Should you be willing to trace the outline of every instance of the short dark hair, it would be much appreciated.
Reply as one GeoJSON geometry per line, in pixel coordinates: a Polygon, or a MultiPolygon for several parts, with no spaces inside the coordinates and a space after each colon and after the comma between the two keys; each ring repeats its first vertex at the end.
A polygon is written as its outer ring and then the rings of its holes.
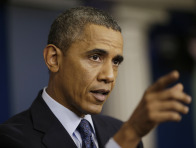
{"type": "Polygon", "coordinates": [[[64,12],[56,18],[51,26],[50,32],[48,36],[48,44],[53,44],[62,50],[66,51],[71,45],[74,42],[78,39],[83,32],[84,28],[87,24],[92,24],[104,26],[113,29],[113,30],[121,32],[121,28],[113,18],[105,12],[101,10],[94,8],[81,6],[83,7],[78,7],[69,9],[64,12]]]}

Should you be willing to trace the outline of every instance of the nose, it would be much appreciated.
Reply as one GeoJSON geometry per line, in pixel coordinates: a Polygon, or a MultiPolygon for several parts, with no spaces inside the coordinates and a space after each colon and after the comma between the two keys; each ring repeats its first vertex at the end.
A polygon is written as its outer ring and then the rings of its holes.
{"type": "Polygon", "coordinates": [[[113,68],[113,66],[111,62],[107,62],[109,63],[105,63],[102,67],[100,73],[99,71],[98,80],[99,81],[101,82],[102,81],[105,83],[110,83],[114,82],[115,78],[115,72],[113,68]]]}

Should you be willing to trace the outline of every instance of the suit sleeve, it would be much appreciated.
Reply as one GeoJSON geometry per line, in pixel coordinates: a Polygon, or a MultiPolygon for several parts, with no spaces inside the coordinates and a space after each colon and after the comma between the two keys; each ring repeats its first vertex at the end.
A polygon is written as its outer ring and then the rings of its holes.
{"type": "Polygon", "coordinates": [[[24,142],[25,140],[23,135],[17,128],[5,125],[1,125],[0,128],[0,147],[5,148],[25,148],[24,146],[24,142]]]}

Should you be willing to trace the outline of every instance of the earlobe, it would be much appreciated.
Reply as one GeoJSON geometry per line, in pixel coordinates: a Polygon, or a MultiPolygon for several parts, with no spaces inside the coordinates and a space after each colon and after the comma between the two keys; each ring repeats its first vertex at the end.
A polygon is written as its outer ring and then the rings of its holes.
{"type": "Polygon", "coordinates": [[[60,49],[55,46],[56,45],[50,44],[46,46],[43,53],[45,62],[48,68],[51,72],[58,72],[59,68],[59,63],[60,53],[61,55],[60,49]]]}

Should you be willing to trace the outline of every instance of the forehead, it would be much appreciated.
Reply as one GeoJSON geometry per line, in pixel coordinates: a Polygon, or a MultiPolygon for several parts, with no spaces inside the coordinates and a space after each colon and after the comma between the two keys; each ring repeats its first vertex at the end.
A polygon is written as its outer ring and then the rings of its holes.
{"type": "Polygon", "coordinates": [[[118,31],[116,31],[112,29],[102,26],[98,25],[90,24],[91,25],[87,25],[84,29],[84,32],[82,36],[82,40],[90,45],[97,46],[104,46],[104,48],[109,49],[117,49],[122,50],[123,48],[123,39],[122,34],[118,31]]]}
{"type": "Polygon", "coordinates": [[[94,25],[93,24],[85,26],[84,30],[81,36],[74,42],[66,52],[69,56],[73,57],[75,55],[85,55],[85,54],[90,52],[91,50],[98,49],[104,50],[106,52],[111,56],[114,57],[118,55],[122,55],[123,53],[123,38],[121,33],[112,29],[104,27],[105,26],[94,25]]]}

